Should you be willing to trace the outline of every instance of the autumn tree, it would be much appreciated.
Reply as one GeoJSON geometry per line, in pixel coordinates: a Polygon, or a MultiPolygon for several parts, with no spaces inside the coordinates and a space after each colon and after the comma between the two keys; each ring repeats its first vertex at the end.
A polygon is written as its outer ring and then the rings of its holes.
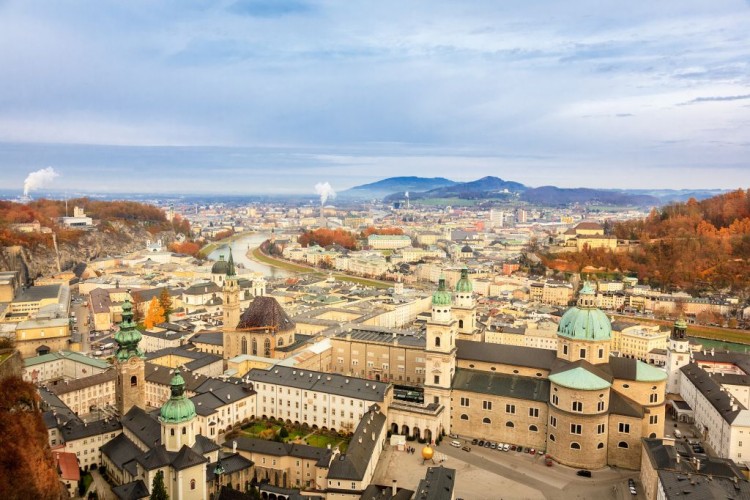
{"type": "Polygon", "coordinates": [[[200,244],[192,241],[186,241],[182,242],[175,242],[169,245],[169,250],[176,253],[194,256],[197,256],[201,248],[200,244]]]}
{"type": "Polygon", "coordinates": [[[153,478],[151,491],[150,500],[169,500],[169,498],[164,482],[163,472],[160,469],[153,478]]]}
{"type": "Polygon", "coordinates": [[[151,299],[149,306],[144,322],[146,329],[151,329],[156,325],[164,322],[165,318],[164,311],[156,296],[151,299]]]}
{"type": "Polygon", "coordinates": [[[142,310],[144,301],[142,295],[138,292],[131,293],[131,297],[133,316],[133,321],[138,324],[142,323],[144,315],[142,310]]]}
{"type": "Polygon", "coordinates": [[[161,291],[158,299],[164,315],[165,319],[168,319],[170,314],[173,312],[173,302],[171,296],[167,287],[164,287],[161,291]]]}

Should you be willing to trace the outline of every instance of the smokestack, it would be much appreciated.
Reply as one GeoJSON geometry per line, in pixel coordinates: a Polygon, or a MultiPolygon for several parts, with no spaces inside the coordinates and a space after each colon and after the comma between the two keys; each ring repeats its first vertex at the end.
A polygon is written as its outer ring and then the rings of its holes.
{"type": "Polygon", "coordinates": [[[237,449],[237,442],[235,439],[232,444],[232,450],[233,454],[235,454],[237,449]]]}
{"type": "Polygon", "coordinates": [[[398,480],[394,479],[392,481],[392,497],[395,497],[397,493],[397,481],[398,480]]]}
{"type": "Polygon", "coordinates": [[[321,206],[324,206],[326,202],[329,198],[336,198],[336,193],[331,186],[329,182],[323,183],[317,183],[315,186],[315,191],[320,197],[321,206]]]}
{"type": "Polygon", "coordinates": [[[30,192],[52,182],[53,179],[60,175],[51,167],[47,167],[30,173],[26,178],[24,182],[24,197],[28,197],[30,192]]]}

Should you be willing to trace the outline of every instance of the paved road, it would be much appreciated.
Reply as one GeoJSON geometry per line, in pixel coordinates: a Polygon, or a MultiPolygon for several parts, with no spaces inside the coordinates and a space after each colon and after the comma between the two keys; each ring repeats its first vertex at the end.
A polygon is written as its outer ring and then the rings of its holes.
{"type": "Polygon", "coordinates": [[[110,486],[102,476],[97,469],[90,472],[91,473],[93,480],[92,486],[90,486],[89,490],[95,489],[98,494],[98,498],[101,500],[116,500],[116,497],[112,491],[110,486]]]}

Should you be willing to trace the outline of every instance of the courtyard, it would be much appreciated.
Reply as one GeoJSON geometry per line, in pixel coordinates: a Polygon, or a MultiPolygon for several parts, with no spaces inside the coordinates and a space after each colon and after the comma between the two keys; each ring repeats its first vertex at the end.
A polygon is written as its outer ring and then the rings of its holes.
{"type": "Polygon", "coordinates": [[[269,420],[256,420],[244,425],[238,432],[237,436],[244,436],[254,438],[307,445],[322,448],[331,447],[332,449],[338,447],[343,454],[348,447],[350,436],[326,430],[314,428],[305,425],[295,424],[286,422],[269,420]]]}

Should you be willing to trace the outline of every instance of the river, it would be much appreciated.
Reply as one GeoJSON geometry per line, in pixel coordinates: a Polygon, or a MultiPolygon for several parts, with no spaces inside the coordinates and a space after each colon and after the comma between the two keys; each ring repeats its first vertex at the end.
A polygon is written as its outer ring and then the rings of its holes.
{"type": "Polygon", "coordinates": [[[251,259],[246,255],[248,251],[257,247],[264,241],[270,238],[269,234],[254,233],[239,238],[233,241],[218,247],[206,257],[210,260],[219,260],[220,256],[224,254],[225,260],[228,256],[228,247],[231,247],[234,260],[236,264],[242,264],[243,267],[271,279],[276,278],[285,278],[295,274],[283,269],[279,269],[251,259]]]}

